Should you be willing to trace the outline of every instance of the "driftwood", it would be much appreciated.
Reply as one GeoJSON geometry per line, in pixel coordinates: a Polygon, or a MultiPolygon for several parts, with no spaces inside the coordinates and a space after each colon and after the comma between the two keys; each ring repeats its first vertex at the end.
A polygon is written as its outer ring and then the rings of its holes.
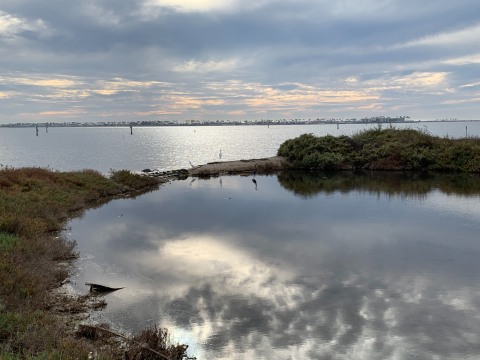
{"type": "Polygon", "coordinates": [[[95,291],[100,292],[107,292],[116,291],[124,288],[125,287],[115,288],[114,288],[98,284],[86,282],[85,285],[89,285],[90,286],[90,290],[91,292],[95,291]]]}
{"type": "Polygon", "coordinates": [[[102,331],[121,338],[130,342],[132,342],[146,349],[167,360],[173,360],[168,357],[145,345],[131,339],[123,335],[104,328],[92,325],[83,324],[79,326],[82,332],[86,330],[90,331],[90,332],[94,333],[98,331],[102,331]]]}

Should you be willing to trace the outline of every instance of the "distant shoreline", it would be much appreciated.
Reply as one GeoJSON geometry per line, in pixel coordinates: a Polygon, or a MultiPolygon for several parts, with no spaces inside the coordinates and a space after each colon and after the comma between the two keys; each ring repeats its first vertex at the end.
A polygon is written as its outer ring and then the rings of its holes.
{"type": "Polygon", "coordinates": [[[226,122],[192,123],[171,123],[171,122],[163,124],[159,122],[152,123],[147,121],[115,124],[91,123],[82,124],[64,123],[31,123],[9,124],[1,124],[0,128],[25,128],[46,127],[74,128],[97,127],[106,127],[113,128],[118,127],[122,128],[137,127],[200,127],[223,126],[261,126],[300,125],[348,125],[361,124],[365,125],[372,124],[407,124],[430,123],[447,123],[470,122],[480,122],[480,120],[475,120],[427,120],[405,121],[370,121],[366,122],[358,121],[312,121],[282,122],[267,121],[259,122],[249,122],[245,123],[239,122],[226,122]]]}

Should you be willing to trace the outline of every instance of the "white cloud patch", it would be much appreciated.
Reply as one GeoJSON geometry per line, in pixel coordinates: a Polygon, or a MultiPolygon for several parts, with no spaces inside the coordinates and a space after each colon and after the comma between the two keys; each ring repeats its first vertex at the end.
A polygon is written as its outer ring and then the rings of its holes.
{"type": "Polygon", "coordinates": [[[213,72],[217,71],[226,72],[235,70],[238,66],[238,60],[213,61],[204,62],[194,61],[196,60],[191,60],[179,64],[174,66],[173,70],[177,72],[189,72],[202,73],[213,72]]]}
{"type": "Polygon", "coordinates": [[[228,8],[234,4],[236,0],[147,0],[144,5],[147,8],[155,8],[169,7],[174,8],[180,11],[190,12],[191,11],[208,11],[228,8]]]}
{"type": "Polygon", "coordinates": [[[393,81],[394,84],[399,84],[402,86],[413,88],[422,87],[427,87],[436,86],[445,82],[445,77],[449,74],[445,72],[432,73],[428,72],[419,72],[421,73],[416,73],[395,79],[393,81]]]}
{"type": "Polygon", "coordinates": [[[38,19],[34,21],[29,21],[25,19],[14,16],[0,10],[0,36],[11,37],[16,35],[24,31],[29,31],[36,32],[44,36],[51,35],[51,32],[46,25],[42,19],[38,19]]]}
{"type": "Polygon", "coordinates": [[[480,64],[480,54],[475,54],[473,55],[469,55],[461,57],[455,58],[450,59],[445,61],[446,64],[457,65],[479,64],[480,64]]]}
{"type": "Polygon", "coordinates": [[[436,45],[434,46],[457,45],[463,43],[471,44],[472,43],[479,47],[480,31],[480,25],[476,25],[465,29],[432,35],[416,40],[415,40],[403,45],[404,47],[411,46],[429,46],[436,45]]]}

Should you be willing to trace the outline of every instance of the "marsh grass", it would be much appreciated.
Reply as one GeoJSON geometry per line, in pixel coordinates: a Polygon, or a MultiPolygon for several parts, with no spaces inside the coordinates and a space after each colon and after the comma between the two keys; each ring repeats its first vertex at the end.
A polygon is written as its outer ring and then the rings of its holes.
{"type": "Polygon", "coordinates": [[[380,127],[359,132],[350,137],[344,135],[336,137],[330,135],[319,137],[309,134],[304,134],[296,138],[285,141],[280,147],[277,154],[286,157],[297,168],[331,170],[337,169],[404,170],[427,170],[447,172],[480,172],[480,138],[472,137],[459,139],[445,138],[434,136],[423,130],[388,128],[384,130],[380,127]]]}
{"type": "Polygon", "coordinates": [[[153,360],[159,358],[155,354],[145,348],[145,344],[149,348],[154,350],[161,354],[165,355],[169,359],[187,359],[186,352],[188,346],[174,343],[171,339],[167,329],[161,328],[155,325],[153,325],[136,335],[132,338],[134,345],[131,346],[126,353],[126,357],[130,359],[149,359],[153,360]]]}
{"type": "Polygon", "coordinates": [[[18,237],[8,233],[4,232],[0,232],[0,252],[8,251],[9,250],[13,249],[13,248],[18,240],[18,237]]]}
{"type": "Polygon", "coordinates": [[[59,300],[68,303],[60,309],[52,305],[51,291],[59,286],[68,276],[69,267],[58,263],[74,257],[75,243],[66,239],[59,235],[69,217],[73,214],[79,215],[86,208],[98,205],[109,200],[115,195],[150,190],[158,186],[159,182],[155,179],[133,174],[125,170],[111,171],[109,179],[94,170],[87,170],[71,172],[56,172],[41,168],[3,168],[0,173],[0,357],[9,359],[22,358],[62,359],[87,358],[88,353],[95,346],[73,339],[70,335],[71,329],[58,314],[63,311],[71,312],[72,308],[79,309],[66,297],[59,300]]]}

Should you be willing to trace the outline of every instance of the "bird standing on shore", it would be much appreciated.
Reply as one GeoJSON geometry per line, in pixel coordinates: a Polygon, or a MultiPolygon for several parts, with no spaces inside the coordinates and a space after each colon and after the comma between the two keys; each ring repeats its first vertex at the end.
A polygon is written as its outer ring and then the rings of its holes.
{"type": "Polygon", "coordinates": [[[255,176],[257,172],[257,164],[255,164],[254,171],[253,169],[252,175],[255,176]]]}
{"type": "Polygon", "coordinates": [[[222,151],[220,148],[219,157],[220,161],[222,158],[222,151]]]}

